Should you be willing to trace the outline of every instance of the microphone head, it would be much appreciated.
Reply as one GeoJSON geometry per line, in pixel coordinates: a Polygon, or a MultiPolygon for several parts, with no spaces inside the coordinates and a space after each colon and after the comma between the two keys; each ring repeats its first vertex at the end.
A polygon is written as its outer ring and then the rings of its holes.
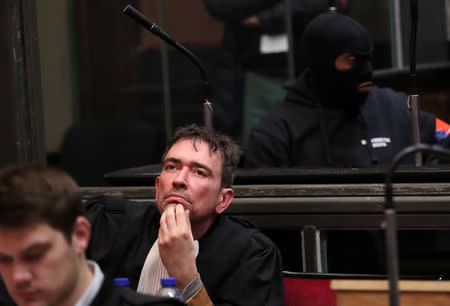
{"type": "Polygon", "coordinates": [[[130,16],[130,14],[134,14],[132,13],[136,14],[136,12],[138,12],[134,7],[128,4],[128,6],[127,4],[123,10],[123,13],[130,16]]]}
{"type": "Polygon", "coordinates": [[[136,22],[151,32],[157,35],[159,35],[159,29],[156,24],[147,17],[141,13],[131,5],[128,5],[124,8],[123,13],[128,16],[135,20],[136,22]]]}

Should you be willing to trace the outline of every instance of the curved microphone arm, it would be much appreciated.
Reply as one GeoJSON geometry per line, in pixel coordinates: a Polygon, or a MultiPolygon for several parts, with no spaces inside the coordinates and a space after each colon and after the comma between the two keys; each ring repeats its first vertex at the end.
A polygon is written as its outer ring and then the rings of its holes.
{"type": "Polygon", "coordinates": [[[178,50],[190,59],[195,65],[199,69],[203,83],[203,89],[205,98],[204,109],[204,118],[205,124],[208,128],[212,128],[212,107],[209,99],[211,92],[210,86],[207,75],[206,71],[200,61],[193,53],[183,46],[181,45],[166,33],[155,23],[141,13],[132,6],[128,5],[124,8],[123,12],[149,31],[157,36],[170,45],[178,50]]]}
{"type": "Polygon", "coordinates": [[[393,200],[393,191],[392,182],[394,174],[401,161],[411,154],[419,152],[425,152],[434,154],[450,160],[450,151],[438,145],[417,144],[405,148],[394,157],[390,167],[385,176],[385,220],[383,225],[386,233],[386,244],[387,256],[386,261],[388,266],[389,288],[390,306],[399,306],[399,300],[398,285],[399,277],[399,270],[397,242],[397,231],[395,207],[393,200]]]}

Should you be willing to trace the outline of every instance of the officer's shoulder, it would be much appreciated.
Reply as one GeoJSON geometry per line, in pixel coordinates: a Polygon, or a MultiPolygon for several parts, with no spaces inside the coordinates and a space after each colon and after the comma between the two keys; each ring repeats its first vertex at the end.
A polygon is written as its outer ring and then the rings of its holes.
{"type": "Polygon", "coordinates": [[[242,240],[246,240],[248,244],[251,240],[252,241],[258,244],[262,249],[266,249],[267,251],[271,249],[275,249],[276,247],[273,241],[269,238],[256,227],[252,222],[245,218],[238,216],[229,216],[230,220],[234,223],[235,227],[239,230],[242,240]]]}
{"type": "Polygon", "coordinates": [[[231,223],[235,225],[235,226],[242,227],[248,229],[256,229],[256,227],[252,222],[245,218],[240,216],[227,215],[226,217],[231,221],[231,223]]]}
{"type": "Polygon", "coordinates": [[[407,97],[405,93],[400,91],[397,91],[389,87],[379,87],[375,85],[372,89],[372,93],[378,96],[383,95],[381,96],[386,96],[394,98],[399,98],[403,99],[407,97]]]}

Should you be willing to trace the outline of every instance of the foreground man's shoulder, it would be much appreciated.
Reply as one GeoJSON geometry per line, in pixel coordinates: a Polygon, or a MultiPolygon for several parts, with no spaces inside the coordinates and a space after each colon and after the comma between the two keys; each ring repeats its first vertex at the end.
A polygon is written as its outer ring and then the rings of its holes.
{"type": "Polygon", "coordinates": [[[98,210],[102,210],[106,212],[117,214],[139,214],[149,210],[156,210],[157,208],[155,201],[145,201],[141,202],[131,200],[118,196],[99,196],[94,198],[89,199],[84,203],[85,209],[89,212],[98,210]]]}
{"type": "Polygon", "coordinates": [[[233,232],[238,232],[241,238],[245,237],[247,243],[251,241],[258,245],[259,245],[263,248],[276,248],[276,247],[272,240],[271,240],[256,227],[252,222],[247,219],[243,217],[237,216],[227,216],[228,218],[227,222],[229,223],[231,228],[232,228],[233,232]]]}

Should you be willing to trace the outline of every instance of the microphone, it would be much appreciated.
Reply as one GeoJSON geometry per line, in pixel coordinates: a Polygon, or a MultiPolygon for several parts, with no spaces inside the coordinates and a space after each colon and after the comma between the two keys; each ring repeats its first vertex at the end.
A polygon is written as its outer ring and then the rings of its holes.
{"type": "Polygon", "coordinates": [[[212,129],[213,126],[212,121],[212,106],[209,100],[210,93],[211,91],[207,76],[206,71],[198,58],[190,51],[175,40],[162,30],[161,30],[159,26],[141,13],[132,6],[128,5],[123,10],[124,14],[132,18],[139,24],[155,35],[157,36],[189,58],[195,65],[199,69],[203,83],[203,89],[205,102],[204,103],[204,123],[207,128],[212,129]]]}

